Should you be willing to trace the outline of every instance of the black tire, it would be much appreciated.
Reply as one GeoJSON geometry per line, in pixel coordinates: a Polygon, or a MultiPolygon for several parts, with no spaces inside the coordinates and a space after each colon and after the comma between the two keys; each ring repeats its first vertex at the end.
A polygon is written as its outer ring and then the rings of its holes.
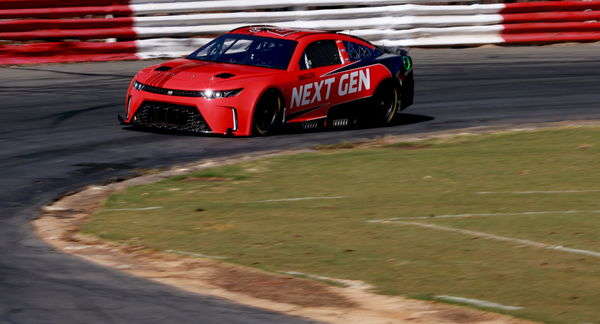
{"type": "Polygon", "coordinates": [[[390,81],[383,81],[377,88],[371,100],[370,120],[379,125],[386,125],[392,123],[396,116],[398,110],[400,98],[400,90],[390,81]]]}
{"type": "Polygon", "coordinates": [[[253,135],[263,136],[272,134],[279,130],[282,122],[281,117],[284,105],[284,101],[283,98],[279,92],[275,90],[269,90],[263,94],[256,105],[253,116],[252,131],[253,135]]]}

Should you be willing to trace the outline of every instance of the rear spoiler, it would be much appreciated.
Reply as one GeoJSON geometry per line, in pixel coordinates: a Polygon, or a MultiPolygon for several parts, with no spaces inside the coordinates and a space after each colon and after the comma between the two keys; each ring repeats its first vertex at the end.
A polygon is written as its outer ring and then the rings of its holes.
{"type": "Polygon", "coordinates": [[[374,46],[385,53],[391,54],[402,55],[408,55],[409,51],[408,49],[405,49],[398,46],[382,46],[374,44],[371,42],[367,40],[357,36],[351,34],[352,30],[334,30],[336,31],[332,31],[332,32],[352,37],[370,44],[374,46]]]}
{"type": "Polygon", "coordinates": [[[390,54],[402,55],[405,56],[409,54],[409,50],[407,49],[396,46],[392,47],[388,46],[377,46],[377,48],[378,48],[384,52],[390,54]]]}

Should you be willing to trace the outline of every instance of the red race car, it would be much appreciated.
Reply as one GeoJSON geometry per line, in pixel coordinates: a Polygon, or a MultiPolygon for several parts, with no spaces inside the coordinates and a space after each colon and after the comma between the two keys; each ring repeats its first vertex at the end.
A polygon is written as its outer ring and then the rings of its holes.
{"type": "Polygon", "coordinates": [[[235,29],[218,37],[185,58],[177,59],[143,69],[134,77],[127,91],[125,116],[120,116],[121,123],[128,125],[203,133],[214,133],[241,136],[272,134],[286,125],[297,125],[304,129],[323,127],[344,127],[363,122],[385,125],[393,121],[398,112],[412,104],[414,87],[412,61],[405,51],[392,52],[375,46],[367,41],[345,34],[324,31],[281,29],[273,26],[249,26],[235,29]]]}

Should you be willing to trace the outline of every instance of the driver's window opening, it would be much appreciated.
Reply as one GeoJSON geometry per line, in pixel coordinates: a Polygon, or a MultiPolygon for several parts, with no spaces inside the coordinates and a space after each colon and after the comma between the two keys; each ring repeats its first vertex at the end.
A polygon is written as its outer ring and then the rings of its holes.
{"type": "Polygon", "coordinates": [[[314,42],[308,45],[305,50],[300,61],[300,68],[303,70],[327,66],[340,64],[342,63],[338,48],[334,40],[323,40],[314,42]]]}

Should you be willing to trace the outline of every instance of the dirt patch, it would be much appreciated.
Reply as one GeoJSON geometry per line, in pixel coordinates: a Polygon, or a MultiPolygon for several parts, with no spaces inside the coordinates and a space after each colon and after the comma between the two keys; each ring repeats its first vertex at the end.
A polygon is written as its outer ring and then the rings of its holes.
{"type": "Polygon", "coordinates": [[[436,314],[440,319],[445,321],[449,320],[453,321],[457,323],[479,323],[487,321],[492,321],[494,317],[489,314],[483,314],[479,312],[471,311],[449,309],[447,310],[441,311],[436,314]]]}
{"type": "MultiPolygon", "coordinates": [[[[150,183],[219,165],[238,163],[275,155],[298,153],[294,152],[260,153],[241,157],[207,161],[178,167],[164,172],[151,174],[104,186],[93,186],[75,194],[67,196],[44,208],[41,215],[34,223],[38,233],[46,242],[63,251],[103,265],[191,292],[228,299],[239,303],[330,323],[432,323],[457,323],[480,324],[505,323],[518,324],[531,322],[512,318],[507,316],[438,303],[378,295],[369,292],[368,285],[351,285],[345,288],[337,287],[288,275],[269,273],[212,260],[207,256],[203,258],[185,256],[149,250],[144,246],[135,243],[118,245],[78,233],[80,227],[109,194],[131,186],[150,183]]],[[[402,142],[412,142],[424,139],[462,134],[484,133],[484,128],[479,128],[452,132],[381,138],[373,142],[373,146],[402,142]]],[[[558,123],[551,126],[568,126],[574,123],[558,123]]],[[[208,181],[227,181],[222,178],[208,181]]],[[[591,124],[583,122],[574,125],[591,124]]],[[[525,129],[532,129],[536,126],[530,126],[525,129]]]]}
{"type": "Polygon", "coordinates": [[[280,276],[272,274],[250,271],[248,269],[233,267],[220,266],[215,267],[213,283],[214,284],[229,291],[247,294],[254,297],[276,301],[282,301],[286,303],[307,307],[319,307],[325,305],[332,307],[340,307],[344,308],[357,307],[358,305],[341,295],[330,290],[329,287],[319,283],[291,276],[280,276]]]}

